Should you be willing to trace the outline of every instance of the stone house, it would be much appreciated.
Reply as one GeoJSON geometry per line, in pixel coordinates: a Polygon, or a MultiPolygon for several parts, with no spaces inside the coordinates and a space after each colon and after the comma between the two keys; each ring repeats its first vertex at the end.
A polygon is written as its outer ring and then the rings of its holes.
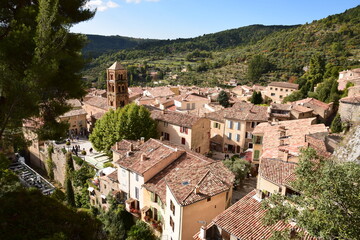
{"type": "Polygon", "coordinates": [[[161,111],[155,110],[150,113],[152,118],[157,121],[157,129],[158,133],[163,139],[179,145],[202,154],[209,152],[209,144],[210,122],[208,119],[199,117],[194,115],[186,114],[164,110],[161,111]]]}

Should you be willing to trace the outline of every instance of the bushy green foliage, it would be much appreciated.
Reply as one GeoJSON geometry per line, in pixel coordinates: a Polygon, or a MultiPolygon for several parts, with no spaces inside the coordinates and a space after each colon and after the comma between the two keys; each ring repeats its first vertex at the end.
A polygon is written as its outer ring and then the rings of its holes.
{"type": "Polygon", "coordinates": [[[66,103],[65,99],[79,98],[85,94],[82,85],[80,71],[84,64],[84,59],[78,53],[83,46],[84,39],[81,35],[70,33],[69,29],[72,25],[89,19],[95,14],[82,6],[86,3],[81,0],[74,0],[70,5],[67,1],[49,0],[30,1],[13,0],[9,1],[1,1],[0,5],[1,13],[0,40],[0,87],[1,91],[0,118],[0,141],[17,131],[21,131],[23,119],[41,117],[42,123],[38,131],[39,139],[57,139],[64,135],[67,124],[56,120],[58,116],[68,111],[69,107],[66,103]]]}
{"type": "Polygon", "coordinates": [[[265,56],[261,55],[256,55],[252,57],[248,65],[248,68],[247,77],[250,81],[254,83],[258,82],[262,74],[266,73],[272,69],[273,68],[275,68],[273,66],[268,60],[265,56]]]}
{"type": "Polygon", "coordinates": [[[4,195],[9,192],[16,191],[22,188],[18,177],[9,168],[11,162],[1,151],[0,153],[0,198],[4,195]]]}
{"type": "Polygon", "coordinates": [[[53,147],[54,146],[50,144],[48,147],[47,151],[48,155],[46,162],[47,170],[48,178],[49,176],[50,180],[53,180],[54,178],[54,173],[53,168],[54,170],[55,165],[52,159],[53,147]]]}
{"type": "Polygon", "coordinates": [[[242,182],[250,172],[251,164],[247,161],[246,160],[235,157],[232,157],[234,158],[224,160],[223,162],[226,167],[235,174],[235,184],[240,185],[242,182]]]}
{"type": "Polygon", "coordinates": [[[130,231],[128,233],[128,238],[127,236],[126,240],[157,240],[156,236],[153,233],[149,226],[144,222],[140,220],[138,220],[135,225],[131,227],[130,231]]]}
{"type": "Polygon", "coordinates": [[[286,222],[295,220],[298,227],[303,228],[313,236],[325,239],[357,239],[360,234],[360,230],[358,227],[360,223],[360,213],[359,209],[360,203],[360,165],[352,162],[346,162],[338,163],[328,159],[323,159],[317,155],[315,149],[309,148],[301,151],[299,164],[295,171],[296,175],[296,180],[290,184],[301,195],[283,196],[279,194],[274,194],[264,202],[264,206],[267,210],[265,220],[266,223],[273,224],[280,220],[286,221],[286,222]]]}
{"type": "Polygon", "coordinates": [[[105,114],[102,118],[97,121],[93,130],[89,138],[93,145],[95,149],[99,151],[103,151],[110,154],[110,149],[115,143],[123,139],[134,140],[139,140],[142,136],[146,140],[150,138],[156,138],[157,134],[156,127],[156,122],[150,116],[150,112],[143,106],[139,106],[135,104],[128,104],[123,108],[119,108],[115,110],[116,111],[111,110],[105,114]]]}
{"type": "Polygon", "coordinates": [[[336,115],[331,124],[331,131],[334,133],[338,133],[342,131],[342,124],[340,114],[336,114],[336,115]]]}
{"type": "Polygon", "coordinates": [[[226,92],[222,90],[219,94],[217,100],[219,103],[221,105],[226,108],[230,106],[229,97],[227,93],[228,92],[226,92]]]}
{"type": "Polygon", "coordinates": [[[250,99],[250,102],[254,104],[260,104],[264,101],[263,100],[260,90],[259,92],[255,91],[254,91],[250,99]]]}
{"type": "Polygon", "coordinates": [[[107,234],[107,239],[110,240],[125,240],[127,236],[127,233],[134,224],[134,222],[131,214],[126,211],[123,205],[119,204],[118,204],[113,200],[115,199],[110,198],[109,201],[110,206],[108,211],[107,212],[103,212],[100,216],[104,225],[104,230],[107,234]]]}
{"type": "Polygon", "coordinates": [[[61,239],[74,240],[78,239],[97,240],[104,239],[101,229],[101,222],[86,213],[76,211],[69,208],[65,205],[54,199],[49,196],[44,196],[39,190],[30,191],[23,190],[7,193],[0,198],[0,222],[4,224],[0,224],[0,239],[5,240],[20,239],[18,240],[33,239],[61,239]]]}

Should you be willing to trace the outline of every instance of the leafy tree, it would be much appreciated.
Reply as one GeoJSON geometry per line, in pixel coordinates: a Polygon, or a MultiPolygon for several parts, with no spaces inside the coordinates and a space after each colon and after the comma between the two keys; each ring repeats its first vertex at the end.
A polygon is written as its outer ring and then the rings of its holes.
{"type": "Polygon", "coordinates": [[[87,213],[71,209],[49,196],[44,196],[40,191],[36,190],[29,191],[24,189],[22,190],[7,193],[0,198],[0,205],[1,203],[0,214],[0,239],[4,240],[19,239],[17,240],[34,239],[60,239],[75,240],[79,239],[98,240],[104,239],[101,227],[102,225],[100,221],[92,217],[87,213]]]}
{"type": "Polygon", "coordinates": [[[255,55],[250,61],[248,65],[248,69],[247,76],[250,81],[255,82],[259,81],[260,78],[262,74],[266,73],[272,69],[272,65],[265,56],[261,55],[255,55]]]}
{"type": "Polygon", "coordinates": [[[116,111],[111,110],[105,114],[102,118],[97,121],[93,130],[89,138],[93,145],[96,150],[100,151],[104,151],[110,154],[110,148],[117,142],[123,139],[134,140],[140,139],[142,136],[146,140],[150,138],[155,138],[157,135],[156,126],[156,121],[150,117],[150,112],[143,106],[139,106],[133,103],[125,106],[124,108],[119,108],[115,110],[116,111]]]}
{"type": "Polygon", "coordinates": [[[72,183],[72,177],[74,169],[74,167],[72,157],[70,152],[67,152],[66,155],[66,168],[65,185],[66,197],[66,201],[68,205],[74,207],[76,206],[75,202],[75,198],[74,191],[72,183]]]}
{"type": "Polygon", "coordinates": [[[295,171],[296,176],[296,180],[291,183],[293,189],[300,193],[299,195],[285,196],[278,194],[274,194],[264,202],[264,206],[267,210],[264,222],[271,224],[278,222],[276,221],[282,220],[286,222],[296,220],[297,226],[306,230],[313,236],[325,239],[357,239],[360,235],[360,208],[360,200],[359,196],[360,192],[360,165],[352,162],[335,162],[329,159],[324,159],[318,156],[313,148],[302,149],[299,164],[295,171]]]}
{"type": "Polygon", "coordinates": [[[336,115],[331,124],[331,131],[334,133],[338,133],[342,131],[342,124],[340,114],[336,114],[336,115]]]}
{"type": "Polygon", "coordinates": [[[221,105],[226,108],[230,106],[229,99],[229,97],[227,93],[223,90],[219,93],[217,100],[219,103],[221,105]]]}
{"type": "MultiPolygon", "coordinates": [[[[323,56],[319,54],[315,54],[311,57],[310,62],[310,66],[309,70],[306,74],[308,81],[310,81],[311,82],[313,86],[318,83],[322,82],[324,77],[325,71],[325,60],[323,56]]],[[[314,90],[311,87],[310,91],[314,90]]]]}
{"type": "Polygon", "coordinates": [[[104,230],[106,231],[108,238],[108,240],[121,240],[126,239],[127,233],[134,224],[132,217],[132,215],[130,214],[125,210],[123,205],[117,204],[113,198],[108,199],[110,203],[110,207],[108,211],[103,213],[100,217],[101,218],[103,223],[104,223],[104,230]]]}
{"type": "Polygon", "coordinates": [[[4,154],[0,152],[0,198],[7,193],[10,192],[19,190],[21,187],[18,177],[9,168],[11,162],[4,154]]]}
{"type": "Polygon", "coordinates": [[[293,92],[289,95],[285,97],[284,96],[283,103],[291,102],[303,99],[304,97],[304,96],[301,91],[295,91],[293,92]]]}
{"type": "Polygon", "coordinates": [[[128,237],[125,239],[128,240],[155,240],[157,239],[148,225],[144,222],[140,220],[138,220],[135,225],[131,227],[130,231],[128,233],[128,237]]]}
{"type": "Polygon", "coordinates": [[[66,99],[79,98],[85,93],[82,87],[80,71],[84,64],[84,60],[79,53],[85,41],[81,35],[70,33],[69,30],[72,25],[90,19],[95,13],[84,8],[85,0],[62,1],[56,0],[39,0],[33,1],[12,0],[0,2],[0,16],[1,20],[0,33],[0,112],[0,141],[12,141],[12,136],[22,127],[22,120],[32,117],[41,117],[43,123],[39,133],[40,138],[50,138],[54,139],[62,136],[67,125],[56,121],[57,117],[67,111],[70,107],[66,105],[66,99]]]}
{"type": "Polygon", "coordinates": [[[238,185],[242,184],[241,183],[246,177],[250,172],[251,164],[247,161],[246,160],[234,157],[233,158],[224,160],[223,162],[226,167],[235,174],[235,183],[238,185]]]}
{"type": "Polygon", "coordinates": [[[254,91],[250,100],[251,103],[256,104],[260,104],[264,101],[263,100],[260,90],[259,92],[255,91],[254,91]]]}

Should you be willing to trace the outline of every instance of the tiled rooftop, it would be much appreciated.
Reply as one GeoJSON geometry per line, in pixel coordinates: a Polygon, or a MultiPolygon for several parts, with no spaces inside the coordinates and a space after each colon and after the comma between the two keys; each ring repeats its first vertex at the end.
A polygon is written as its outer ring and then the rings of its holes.
{"type": "Polygon", "coordinates": [[[268,84],[268,86],[277,87],[289,88],[297,90],[299,85],[294,83],[284,82],[270,82],[272,83],[268,84]]]}
{"type": "Polygon", "coordinates": [[[315,133],[322,133],[327,134],[328,131],[324,124],[312,124],[315,122],[315,118],[306,118],[308,119],[293,120],[289,121],[271,122],[261,123],[254,128],[253,135],[263,135],[263,150],[262,157],[271,158],[277,158],[279,155],[278,150],[288,151],[290,154],[297,155],[299,152],[300,148],[308,145],[305,141],[305,135],[315,133]]]}
{"type": "Polygon", "coordinates": [[[155,98],[161,97],[172,96],[176,94],[172,91],[171,91],[169,87],[154,87],[152,88],[147,88],[146,91],[149,92],[150,95],[155,98]]]}
{"type": "MultiPolygon", "coordinates": [[[[208,227],[209,228],[215,225],[219,227],[234,236],[239,239],[245,240],[268,239],[272,236],[274,231],[280,231],[293,228],[292,225],[280,221],[273,225],[267,226],[262,223],[262,218],[264,217],[266,210],[262,209],[261,204],[258,200],[253,197],[257,194],[254,190],[248,194],[212,220],[208,227]]],[[[303,239],[307,240],[312,239],[316,239],[305,232],[303,239]]],[[[193,239],[200,240],[197,233],[193,239]]],[[[302,231],[298,228],[294,229],[298,232],[302,231]]]]}
{"type": "Polygon", "coordinates": [[[341,97],[340,102],[345,103],[352,103],[359,104],[360,102],[360,96],[355,96],[351,97],[348,97],[342,98],[341,97]]]}
{"type": "Polygon", "coordinates": [[[100,108],[104,110],[108,110],[109,108],[108,104],[107,103],[107,98],[96,96],[89,98],[88,100],[84,101],[84,104],[86,104],[100,108]]]}
{"type": "Polygon", "coordinates": [[[293,162],[284,161],[279,159],[276,159],[262,158],[260,162],[259,175],[260,173],[261,177],[277,185],[284,185],[284,180],[288,177],[293,174],[297,164],[293,162]]]}
{"type": "Polygon", "coordinates": [[[221,162],[217,162],[213,160],[192,152],[186,151],[176,160],[146,183],[143,186],[149,190],[156,193],[164,203],[166,200],[166,185],[168,186],[179,204],[184,205],[188,205],[228,190],[232,185],[234,177],[232,173],[224,167],[224,166],[221,162]],[[196,187],[198,188],[198,193],[194,192],[196,187]]]}
{"type": "Polygon", "coordinates": [[[315,105],[315,106],[323,108],[325,110],[329,108],[331,106],[328,104],[313,98],[305,98],[307,99],[303,99],[298,101],[296,101],[291,104],[298,105],[302,105],[306,104],[311,105],[315,105]]]}
{"type": "Polygon", "coordinates": [[[224,121],[224,118],[229,119],[233,119],[245,121],[267,121],[268,119],[267,107],[265,106],[260,106],[249,103],[243,102],[236,102],[231,108],[227,108],[222,110],[207,114],[207,118],[217,121],[222,122],[224,121]]]}
{"type": "Polygon", "coordinates": [[[155,165],[160,162],[165,158],[172,154],[182,151],[164,144],[160,141],[155,139],[150,139],[142,144],[140,143],[136,146],[133,145],[133,151],[130,151],[132,143],[128,140],[124,140],[112,147],[112,150],[120,154],[120,159],[116,163],[141,175],[142,175],[151,168],[155,165]],[[116,145],[119,147],[116,149],[116,145]],[[126,153],[131,152],[128,154],[126,153]]]}
{"type": "Polygon", "coordinates": [[[165,111],[156,111],[156,110],[151,112],[151,116],[153,119],[163,121],[172,124],[180,126],[187,127],[191,128],[194,124],[201,119],[200,117],[193,115],[185,114],[177,112],[169,111],[163,110],[165,111]]]}
{"type": "Polygon", "coordinates": [[[75,109],[71,110],[60,116],[60,118],[70,117],[75,116],[81,115],[85,115],[88,113],[83,109],[75,109]]]}

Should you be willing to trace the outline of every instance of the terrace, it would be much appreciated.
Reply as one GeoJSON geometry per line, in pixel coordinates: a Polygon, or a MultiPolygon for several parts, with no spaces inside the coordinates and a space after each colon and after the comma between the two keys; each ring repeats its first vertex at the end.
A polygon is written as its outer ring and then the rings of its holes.
{"type": "Polygon", "coordinates": [[[45,195],[50,195],[55,190],[54,186],[25,163],[22,157],[20,157],[18,162],[12,163],[9,168],[18,176],[20,180],[23,185],[29,188],[34,187],[38,189],[45,195]]]}

